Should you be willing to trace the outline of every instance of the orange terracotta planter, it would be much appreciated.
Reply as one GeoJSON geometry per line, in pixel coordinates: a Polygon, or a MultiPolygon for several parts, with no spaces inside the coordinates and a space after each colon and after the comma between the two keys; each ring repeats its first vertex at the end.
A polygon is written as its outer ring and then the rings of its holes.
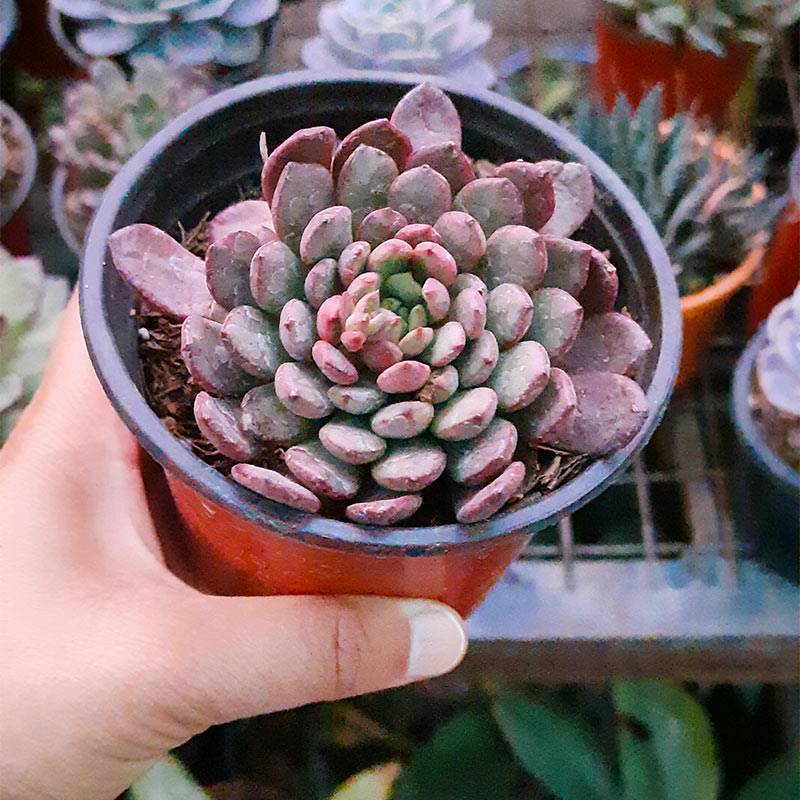
{"type": "Polygon", "coordinates": [[[666,118],[693,105],[700,116],[706,116],[719,126],[724,120],[730,103],[745,80],[756,53],[753,47],[739,42],[725,42],[726,56],[721,58],[687,45],[668,45],[640,34],[604,17],[598,17],[595,22],[595,39],[597,58],[592,71],[593,91],[607,109],[612,109],[618,93],[624,93],[635,108],[649,90],[658,84],[664,86],[663,112],[666,118]]]}
{"type": "Polygon", "coordinates": [[[754,285],[750,294],[747,321],[748,336],[752,336],[774,306],[779,302],[790,295],[800,280],[800,208],[794,201],[790,201],[780,216],[765,253],[763,268],[759,279],[754,285]]]}
{"type": "Polygon", "coordinates": [[[690,382],[701,368],[707,354],[715,331],[728,301],[738,291],[750,280],[762,262],[764,255],[764,248],[756,247],[739,266],[706,288],[681,298],[681,308],[683,323],[683,349],[676,386],[684,386],[690,382]]]}

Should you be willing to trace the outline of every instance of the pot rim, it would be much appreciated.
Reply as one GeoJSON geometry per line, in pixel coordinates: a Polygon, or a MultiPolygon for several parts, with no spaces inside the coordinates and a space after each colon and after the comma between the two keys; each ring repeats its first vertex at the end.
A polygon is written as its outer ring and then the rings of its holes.
{"type": "Polygon", "coordinates": [[[767,340],[766,322],[764,323],[751,339],[737,361],[732,382],[731,405],[736,429],[747,450],[761,467],[775,479],[791,489],[800,489],[800,473],[796,472],[773,452],[763,437],[761,430],[753,416],[749,402],[757,355],[765,345],[767,340]]]}
{"type": "Polygon", "coordinates": [[[646,443],[661,420],[677,374],[681,348],[679,296],[670,263],[656,230],[640,205],[612,169],[570,133],[532,109],[488,90],[472,91],[436,77],[385,72],[368,75],[350,70],[323,77],[308,71],[291,72],[247,82],[209,97],[178,117],[152,139],[119,172],[105,192],[86,241],[80,279],[80,305],[84,336],[97,374],[117,412],[145,449],[168,471],[208,499],[223,506],[244,519],[301,540],[327,547],[349,547],[378,554],[438,552],[455,545],[473,545],[491,538],[540,530],[596,496],[646,443]],[[561,487],[531,504],[496,514],[487,521],[466,525],[456,523],[423,527],[369,527],[295,511],[246,490],[193,454],[163,426],[124,367],[112,335],[102,287],[108,237],[113,231],[114,221],[131,187],[148,169],[152,159],[187,130],[211,114],[245,99],[286,88],[346,82],[411,87],[424,80],[433,80],[452,95],[477,100],[539,129],[571,157],[588,165],[598,183],[613,195],[639,235],[655,276],[663,326],[674,323],[674,330],[662,337],[661,347],[647,394],[650,411],[640,431],[624,449],[593,463],[561,487]]]}

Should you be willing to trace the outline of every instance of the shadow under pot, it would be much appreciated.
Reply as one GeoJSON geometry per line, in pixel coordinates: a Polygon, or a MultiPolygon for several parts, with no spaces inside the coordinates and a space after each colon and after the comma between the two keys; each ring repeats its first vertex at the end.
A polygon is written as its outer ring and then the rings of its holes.
{"type": "Polygon", "coordinates": [[[594,210],[576,236],[609,253],[620,275],[619,307],[627,307],[653,343],[635,374],[647,397],[648,408],[642,427],[624,448],[593,462],[553,491],[499,512],[482,523],[374,528],[290,509],[248,491],[198,457],[168,431],[145,400],[132,293],[113,267],[107,243],[112,232],[134,223],[149,223],[171,232],[196,225],[206,212],[219,210],[239,199],[241,189],[259,185],[261,162],[256,144],[263,130],[271,143],[281,142],[298,129],[320,125],[332,126],[341,137],[369,120],[389,116],[399,99],[420,81],[413,76],[391,74],[322,80],[297,73],[245,83],[200,103],[157,135],[128,163],[106,191],[85,247],[81,281],[81,310],[84,330],[93,363],[112,403],[140,443],[165,472],[180,519],[162,532],[185,557],[184,576],[202,590],[222,594],[323,593],[423,597],[444,601],[466,616],[481,600],[534,534],[588,501],[611,482],[649,438],[662,415],[673,383],[680,354],[680,314],[677,290],[666,253],[645,213],[614,173],[567,132],[530,109],[489,92],[469,94],[442,83],[462,118],[464,152],[498,163],[514,159],[580,161],[591,169],[596,189],[594,210]]]}
{"type": "Polygon", "coordinates": [[[736,530],[749,553],[760,560],[771,569],[794,583],[800,582],[800,562],[797,557],[800,544],[800,474],[775,454],[767,442],[760,426],[754,415],[751,401],[755,388],[756,361],[759,353],[767,343],[766,326],[762,326],[741,355],[734,372],[731,400],[731,409],[742,457],[737,459],[733,475],[732,505],[736,530]]]}

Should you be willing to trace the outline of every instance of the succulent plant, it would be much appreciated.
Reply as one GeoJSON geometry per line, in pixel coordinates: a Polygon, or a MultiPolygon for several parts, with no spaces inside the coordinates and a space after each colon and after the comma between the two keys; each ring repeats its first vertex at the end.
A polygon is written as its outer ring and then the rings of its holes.
{"type": "Polygon", "coordinates": [[[149,306],[182,323],[182,356],[199,391],[193,408],[199,429],[222,454],[237,462],[230,473],[237,482],[269,498],[307,512],[319,512],[322,500],[343,503],[346,517],[361,524],[391,525],[412,516],[423,502],[420,494],[443,476],[453,486],[456,519],[466,523],[486,519],[522,492],[526,454],[541,444],[600,457],[630,442],[647,415],[647,400],[630,376],[651,346],[647,335],[627,313],[614,311],[618,281],[615,267],[593,246],[570,239],[593,208],[593,186],[589,169],[578,163],[510,161],[479,179],[461,148],[461,122],[451,99],[427,82],[403,96],[390,118],[368,122],[338,141],[333,129],[322,126],[297,131],[268,155],[263,143],[262,200],[243,201],[227,208],[211,221],[205,262],[151,224],[133,224],[112,234],[109,244],[115,268],[149,306]],[[269,449],[281,448],[286,474],[264,467],[269,449]]]}
{"type": "Polygon", "coordinates": [[[27,196],[35,176],[37,161],[36,148],[31,132],[17,112],[5,103],[0,101],[0,225],[4,224],[11,218],[27,196]]]}
{"type": "Polygon", "coordinates": [[[50,0],[51,8],[71,21],[78,28],[75,38],[78,48],[92,59],[123,55],[152,54],[176,64],[196,66],[212,63],[234,67],[252,63],[260,57],[263,47],[261,26],[278,12],[279,0],[50,0]]]}
{"type": "Polygon", "coordinates": [[[16,27],[18,12],[16,6],[15,0],[0,0],[0,31],[0,52],[4,49],[16,27]]]}
{"type": "Polygon", "coordinates": [[[484,88],[494,83],[496,76],[494,70],[482,56],[482,52],[492,33],[491,25],[475,18],[473,3],[462,0],[435,0],[421,3],[411,0],[339,0],[324,4],[319,14],[320,36],[305,42],[302,53],[304,62],[308,67],[323,70],[342,68],[391,70],[446,75],[472,86],[484,88]]]}
{"type": "Polygon", "coordinates": [[[14,257],[0,246],[0,446],[5,442],[21,410],[30,400],[39,382],[55,331],[59,313],[65,305],[68,297],[68,287],[65,279],[45,275],[41,262],[35,257],[14,257]]]}
{"type": "Polygon", "coordinates": [[[756,155],[702,129],[688,112],[662,121],[662,92],[656,86],[633,113],[625,96],[620,94],[611,113],[598,109],[585,100],[578,104],[572,126],[579,138],[608,162],[632,191],[650,216],[672,260],[682,296],[697,291],[712,283],[721,274],[737,266],[767,229],[784,201],[768,196],[765,186],[766,155],[756,155]]]}
{"type": "Polygon", "coordinates": [[[50,128],[49,134],[53,153],[63,172],[64,195],[55,202],[63,202],[63,216],[72,238],[81,243],[105,188],[127,160],[172,119],[208,95],[212,87],[207,77],[197,70],[170,67],[152,56],[140,56],[132,59],[132,77],[127,78],[121,68],[112,61],[100,60],[91,64],[89,80],[77,82],[68,88],[64,94],[63,123],[50,128]]]}
{"type": "Polygon", "coordinates": [[[709,2],[686,0],[605,0],[611,7],[615,16],[625,23],[637,27],[644,35],[672,45],[683,38],[694,47],[721,56],[725,55],[724,40],[737,40],[760,46],[766,44],[777,30],[790,26],[800,18],[800,4],[795,0],[713,0],[709,2]]]}

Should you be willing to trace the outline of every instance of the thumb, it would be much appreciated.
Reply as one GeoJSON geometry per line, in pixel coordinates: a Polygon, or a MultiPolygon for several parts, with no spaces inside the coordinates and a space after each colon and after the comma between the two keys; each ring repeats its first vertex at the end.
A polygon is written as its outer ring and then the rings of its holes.
{"type": "Polygon", "coordinates": [[[186,737],[214,724],[303,705],[371,692],[439,675],[453,669],[463,657],[467,643],[463,622],[454,610],[437,602],[366,597],[213,597],[198,595],[178,614],[171,615],[170,645],[159,648],[172,662],[163,665],[173,680],[159,682],[164,689],[163,706],[171,719],[183,720],[187,729],[180,734],[186,737]]]}

